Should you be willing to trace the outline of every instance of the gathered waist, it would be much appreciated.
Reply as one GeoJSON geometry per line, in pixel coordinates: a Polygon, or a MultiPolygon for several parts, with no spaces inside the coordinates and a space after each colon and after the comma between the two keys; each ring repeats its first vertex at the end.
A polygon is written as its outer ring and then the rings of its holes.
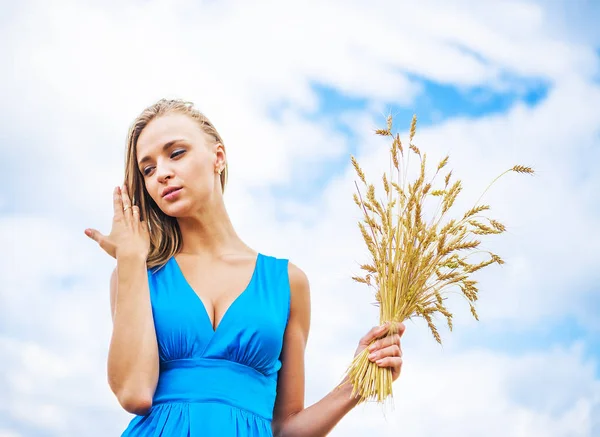
{"type": "Polygon", "coordinates": [[[272,420],[272,415],[276,392],[276,380],[265,375],[250,367],[229,360],[205,358],[191,358],[168,361],[161,363],[159,379],[152,404],[159,404],[173,402],[211,402],[222,403],[251,412],[268,420],[272,420]]]}

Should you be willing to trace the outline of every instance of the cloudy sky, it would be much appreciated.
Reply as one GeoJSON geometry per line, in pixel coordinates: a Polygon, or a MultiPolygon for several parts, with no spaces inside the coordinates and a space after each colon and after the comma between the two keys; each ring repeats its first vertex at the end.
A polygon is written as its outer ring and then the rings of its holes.
{"type": "Polygon", "coordinates": [[[476,276],[481,285],[478,323],[471,318],[464,301],[454,295],[455,332],[442,328],[443,348],[436,344],[422,321],[409,321],[403,343],[405,366],[396,384],[394,408],[371,405],[356,408],[338,426],[332,436],[522,436],[535,437],[600,436],[600,271],[597,250],[600,245],[600,29],[600,6],[591,0],[511,1],[225,1],[2,1],[0,20],[0,167],[5,181],[0,192],[0,243],[4,248],[0,274],[0,437],[117,436],[133,417],[122,410],[106,384],[106,357],[111,328],[107,285],[114,262],[82,233],[86,227],[110,230],[112,188],[122,182],[125,135],[130,122],[146,106],[163,96],[190,99],[213,120],[226,142],[231,170],[226,202],[236,228],[247,243],[264,253],[290,259],[306,271],[312,284],[313,320],[307,355],[307,405],[317,401],[338,383],[359,339],[378,319],[371,291],[349,280],[366,254],[355,223],[359,216],[352,199],[354,178],[348,155],[355,154],[372,180],[387,168],[386,143],[372,134],[390,112],[403,138],[414,112],[420,120],[416,143],[434,161],[450,153],[450,166],[466,186],[457,208],[469,207],[494,176],[517,163],[535,167],[536,177],[508,174],[486,196],[494,217],[506,223],[509,232],[484,243],[507,261],[476,276]]]}

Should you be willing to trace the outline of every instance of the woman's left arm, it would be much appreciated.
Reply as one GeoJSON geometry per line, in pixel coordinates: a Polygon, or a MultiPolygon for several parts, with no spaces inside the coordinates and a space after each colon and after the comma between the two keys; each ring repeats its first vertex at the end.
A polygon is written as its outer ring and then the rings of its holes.
{"type": "MultiPolygon", "coordinates": [[[[358,400],[351,397],[352,387],[348,382],[336,388],[322,399],[308,408],[304,408],[305,378],[304,355],[310,327],[310,290],[308,280],[303,271],[290,262],[288,267],[291,296],[290,315],[284,337],[282,356],[282,366],[279,372],[277,393],[272,424],[274,437],[319,437],[327,435],[352,408],[357,405],[358,400]]],[[[402,324],[399,333],[376,342],[372,351],[371,361],[375,361],[382,367],[391,367],[394,381],[399,376],[402,364],[400,344],[400,337],[405,329],[402,324]]],[[[372,341],[386,333],[388,327],[374,327],[360,341],[355,356],[367,347],[372,341]]]]}

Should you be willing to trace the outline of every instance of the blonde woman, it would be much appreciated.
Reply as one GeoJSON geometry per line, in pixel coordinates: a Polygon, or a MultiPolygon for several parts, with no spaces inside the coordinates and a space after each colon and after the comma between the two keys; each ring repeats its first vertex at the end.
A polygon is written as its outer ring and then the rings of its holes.
{"type": "MultiPolygon", "coordinates": [[[[134,416],[122,436],[217,437],[240,436],[324,436],[358,403],[351,395],[351,384],[342,384],[309,408],[304,407],[305,376],[304,353],[310,325],[310,296],[308,280],[302,270],[287,260],[260,253],[247,246],[235,232],[224,204],[223,195],[227,178],[227,160],[224,142],[211,122],[191,104],[177,100],[161,100],[140,114],[131,127],[127,143],[125,185],[114,190],[114,217],[110,234],[105,235],[92,228],[84,232],[118,262],[110,280],[110,298],[113,328],[108,357],[108,381],[121,406],[134,416]]],[[[402,364],[400,338],[404,330],[403,325],[398,334],[377,341],[370,357],[382,367],[391,367],[394,380],[399,376],[402,364]]],[[[387,332],[386,326],[371,329],[359,342],[356,354],[387,332]]]]}

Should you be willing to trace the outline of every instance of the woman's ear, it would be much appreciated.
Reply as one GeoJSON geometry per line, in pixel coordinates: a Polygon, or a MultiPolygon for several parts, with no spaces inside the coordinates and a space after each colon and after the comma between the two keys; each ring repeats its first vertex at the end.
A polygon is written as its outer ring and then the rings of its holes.
{"type": "Polygon", "coordinates": [[[217,143],[215,153],[216,157],[215,164],[215,171],[220,174],[224,170],[226,163],[226,156],[224,147],[221,143],[217,143]]]}

